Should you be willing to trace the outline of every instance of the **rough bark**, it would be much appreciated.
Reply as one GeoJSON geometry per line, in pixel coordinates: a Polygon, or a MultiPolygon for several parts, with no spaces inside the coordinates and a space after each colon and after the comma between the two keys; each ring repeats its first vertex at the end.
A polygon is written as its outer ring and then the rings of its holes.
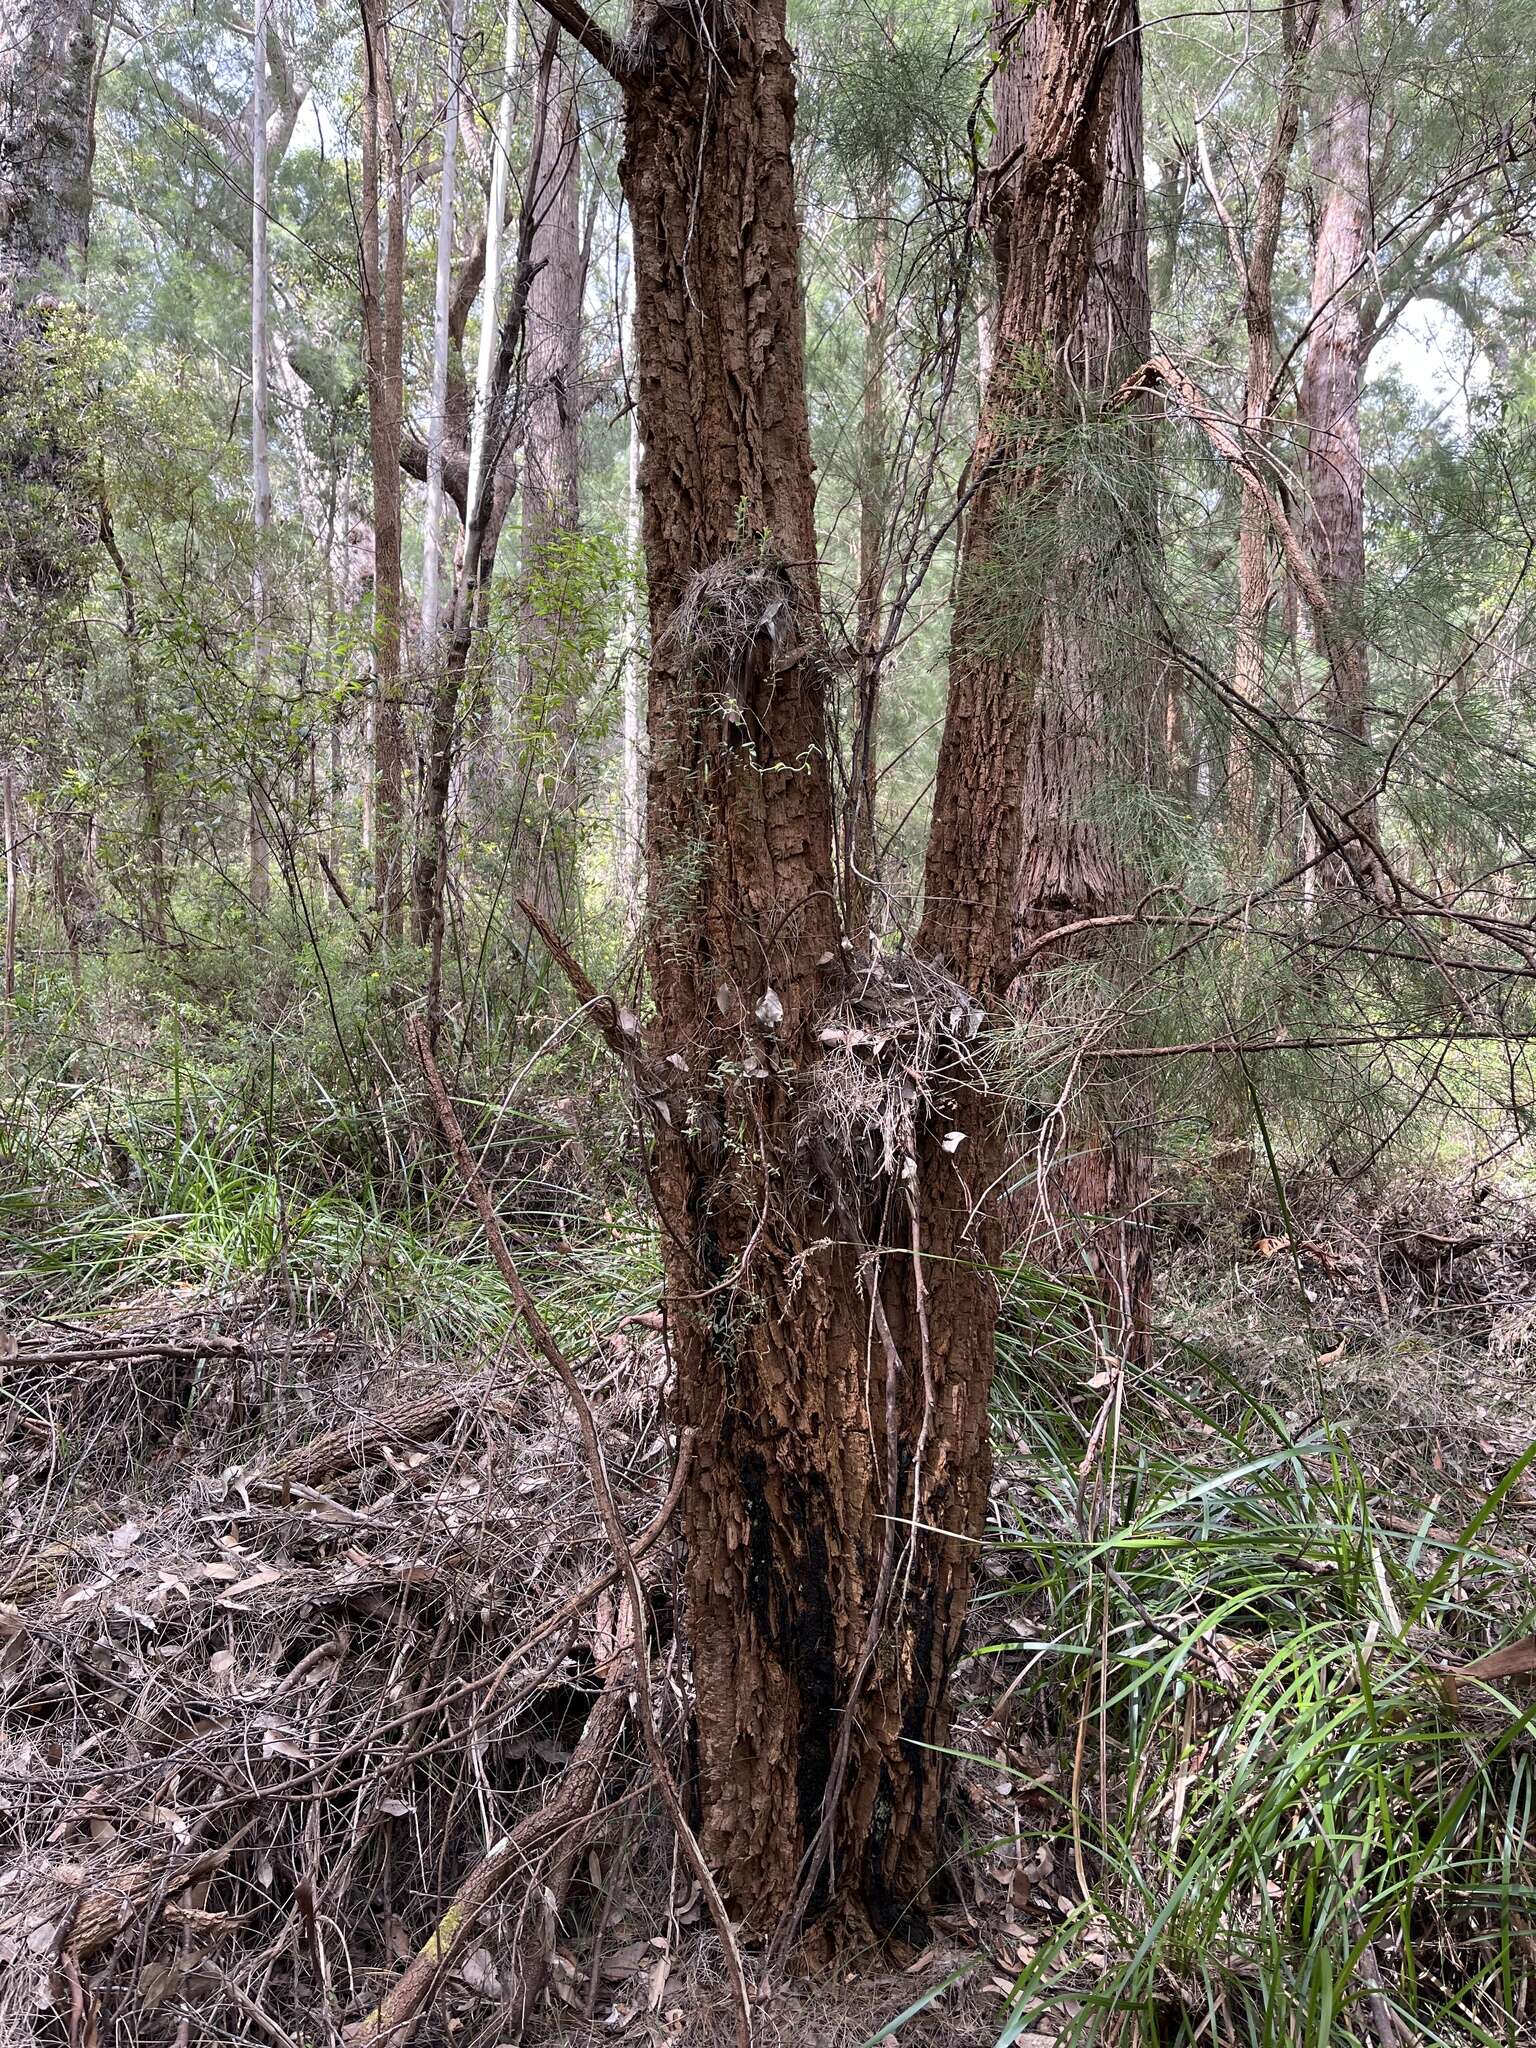
{"type": "MultiPolygon", "coordinates": [[[[839,929],[791,152],[795,91],[782,2],[647,9],[635,44],[613,47],[573,6],[545,4],[621,75],[626,93],[625,187],[635,242],[644,539],[650,604],[649,969],[656,1010],[644,1072],[661,1117],[654,1162],[679,1421],[698,1433],[684,1507],[703,1843],[748,1930],[760,1936],[803,1911],[844,1929],[887,1931],[927,1896],[936,1870],[949,1676],[959,1645],[988,1480],[987,1411],[996,1304],[969,1190],[985,1190],[1002,1155],[1001,1113],[990,1097],[960,1095],[979,1160],[962,1174],[937,1122],[914,1133],[913,1172],[850,1178],[827,1164],[829,1104],[816,1093],[828,1003],[852,981],[839,929]]],[[[1053,100],[1020,187],[1039,224],[1031,257],[1011,266],[998,406],[988,414],[967,541],[967,589],[941,766],[925,938],[972,990],[990,995],[1009,957],[1029,690],[1017,658],[986,649],[980,600],[999,523],[1030,472],[1016,413],[1024,355],[1066,328],[1082,289],[1098,200],[1098,123],[1107,23],[1083,5],[1054,8],[1053,100]]]]}
{"type": "MultiPolygon", "coordinates": [[[[1041,667],[1026,760],[1015,935],[1024,968],[1015,995],[1027,1009],[1048,998],[1052,972],[1068,961],[1094,964],[1103,987],[1111,989],[1135,950],[1120,929],[1050,944],[1054,930],[1132,911],[1146,885],[1144,860],[1123,817],[1122,793],[1153,780],[1163,745],[1161,683],[1154,605],[1157,520],[1149,429],[1142,399],[1115,402],[1119,386],[1151,353],[1151,322],[1143,152],[1140,30],[1114,42],[1103,87],[1110,106],[1101,208],[1091,270],[1060,364],[1082,406],[1082,454],[1073,466],[1041,591],[1041,667]]],[[[1140,1363],[1145,1358],[1152,1275],[1150,1119],[1142,1088],[1132,1076],[1100,1072],[1045,1132],[1039,1166],[1012,1204],[1019,1251],[1089,1289],[1102,1311],[1102,1337],[1112,1352],[1140,1363]]],[[[1001,261],[1010,261],[1008,164],[1027,154],[1048,18],[1035,17],[997,83],[997,159],[1004,183],[996,198],[1001,261]]]]}
{"type": "Polygon", "coordinates": [[[576,846],[576,790],[571,770],[575,741],[571,678],[561,670],[561,621],[549,612],[548,591],[559,584],[561,541],[578,531],[582,314],[586,267],[580,208],[580,151],[575,69],[569,55],[559,48],[540,85],[546,99],[545,145],[532,200],[534,218],[527,320],[522,481],[523,598],[519,660],[519,723],[547,800],[536,805],[527,829],[538,842],[534,898],[559,915],[566,907],[576,846]]]}
{"type": "Polygon", "coordinates": [[[1316,638],[1329,668],[1329,719],[1338,748],[1332,798],[1343,817],[1375,839],[1374,767],[1369,757],[1369,680],[1365,620],[1364,472],[1360,427],[1360,403],[1366,363],[1361,304],[1371,284],[1372,233],[1369,188],[1370,98],[1359,45],[1364,0],[1327,0],[1320,47],[1325,61],[1325,111],[1316,149],[1315,170],[1321,189],[1314,252],[1309,333],[1299,406],[1307,437],[1307,544],[1331,617],[1315,617],[1316,638]]]}
{"type": "Polygon", "coordinates": [[[369,416],[374,538],[374,641],[373,794],[375,888],[380,929],[388,940],[398,940],[403,930],[403,784],[405,743],[401,656],[402,566],[401,481],[404,234],[403,139],[394,89],[390,29],[380,0],[360,0],[364,35],[363,178],[359,272],[369,416]]]}
{"type": "Polygon", "coordinates": [[[847,798],[845,886],[851,935],[859,942],[868,944],[877,864],[875,821],[878,778],[879,713],[884,657],[888,467],[886,400],[886,361],[889,342],[887,194],[878,194],[863,296],[864,346],[863,427],[859,476],[859,572],[856,596],[854,727],[847,798]]]}
{"type": "Polygon", "coordinates": [[[66,266],[84,250],[88,222],[92,147],[91,92],[96,52],[96,28],[91,0],[9,0],[0,19],[0,300],[27,300],[47,285],[49,272],[66,266]]]}

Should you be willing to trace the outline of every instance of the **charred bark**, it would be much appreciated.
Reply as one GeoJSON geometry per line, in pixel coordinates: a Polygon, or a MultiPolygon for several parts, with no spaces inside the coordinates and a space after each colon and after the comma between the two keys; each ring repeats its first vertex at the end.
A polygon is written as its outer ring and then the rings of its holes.
{"type": "MultiPolygon", "coordinates": [[[[655,1160],[679,1421],[699,1434],[684,1507],[704,1845],[750,1929],[761,1935],[806,1913],[845,1930],[886,1932],[928,1897],[938,1860],[949,1677],[959,1646],[988,1485],[987,1412],[996,1304],[986,1260],[997,1230],[975,1207],[1002,1157],[1001,1113],[979,1086],[948,1085],[902,1128],[891,1092],[894,1157],[859,1162],[832,1142],[840,1098],[826,1087],[827,1016],[841,1008],[851,1049],[859,1004],[879,1005],[882,969],[848,965],[839,927],[791,156],[795,88],[781,0],[749,8],[651,9],[640,45],[609,53],[626,84],[625,190],[634,230],[645,546],[651,614],[649,872],[654,1097],[662,1113],[655,1160]],[[962,1172],[947,1129],[957,1116],[977,1154],[962,1172]]],[[[1082,290],[1098,201],[1105,20],[1079,6],[1053,8],[1052,105],[1019,187],[1039,230],[1012,269],[1002,332],[1007,359],[977,462],[982,481],[967,535],[967,593],[940,775],[924,940],[960,980],[916,962],[888,979],[891,997],[965,1040],[1008,963],[1029,696],[1019,659],[986,648],[981,600],[999,527],[1030,473],[1027,436],[1015,420],[1026,356],[1066,329],[1082,290]]]]}

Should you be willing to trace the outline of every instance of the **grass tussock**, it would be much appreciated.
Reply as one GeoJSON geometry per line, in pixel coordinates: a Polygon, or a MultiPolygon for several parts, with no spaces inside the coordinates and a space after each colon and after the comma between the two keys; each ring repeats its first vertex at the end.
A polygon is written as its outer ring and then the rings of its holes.
{"type": "Polygon", "coordinates": [[[997,1957],[1015,1971],[998,2048],[1036,2032],[1070,2043],[1190,2048],[1203,2041],[1249,2048],[1395,2048],[1421,2042],[1514,2046],[1536,2027],[1536,1852],[1530,1676],[1468,1676],[1467,1666],[1528,1632],[1536,1615],[1536,1573],[1517,1537],[1530,1449],[1479,1504],[1378,1499],[1341,1435],[1323,1425],[1299,1441],[1273,1411],[1230,1389],[1211,1402],[1174,1386],[1130,1390],[1112,1376],[1081,1420],[1030,1393],[1018,1346],[1000,1414],[1012,1472],[989,1565],[988,1606],[1028,1620],[982,1647],[1000,1676],[989,1728],[1007,1726],[1000,1767],[1028,1783],[1009,1925],[997,1957]]]}

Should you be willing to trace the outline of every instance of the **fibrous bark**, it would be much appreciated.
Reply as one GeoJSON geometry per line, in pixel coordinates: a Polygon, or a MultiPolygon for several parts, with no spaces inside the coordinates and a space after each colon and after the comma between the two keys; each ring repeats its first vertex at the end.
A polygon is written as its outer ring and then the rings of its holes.
{"type": "MultiPolygon", "coordinates": [[[[1023,971],[1015,994],[1027,1010],[1039,1003],[1054,971],[1067,962],[1093,963],[1102,984],[1111,989],[1132,952],[1118,926],[1052,944],[1049,935],[1063,927],[1130,913],[1147,884],[1127,794],[1152,781],[1164,738],[1154,601],[1157,518],[1145,401],[1116,399],[1120,385],[1151,352],[1139,30],[1118,37],[1108,60],[1104,90],[1110,105],[1101,207],[1092,263],[1073,328],[1063,339],[1059,365],[1081,405],[1081,449],[1064,480],[1060,517],[1039,536],[1048,559],[1040,580],[1041,669],[1027,751],[1015,931],[1023,971]]],[[[1045,1132],[1041,1159],[1012,1204],[1019,1251],[1089,1289],[1101,1311],[1109,1349],[1139,1362],[1146,1349],[1151,1278],[1149,1116],[1137,1082],[1101,1071],[1045,1132]]],[[[1027,158],[1049,18],[1029,20],[996,83],[997,245],[1005,292],[1014,219],[1009,166],[1027,158]]]]}
{"type": "Polygon", "coordinates": [[[1375,838],[1374,768],[1369,758],[1369,680],[1365,620],[1364,468],[1361,445],[1360,406],[1366,363],[1361,304],[1370,284],[1372,237],[1369,191],[1370,99],[1359,47],[1363,0],[1327,0],[1320,48],[1326,60],[1324,120],[1316,146],[1315,169],[1321,189],[1314,254],[1309,335],[1300,394],[1300,414],[1307,433],[1308,548],[1332,617],[1315,619],[1319,644],[1329,668],[1329,718],[1339,751],[1333,799],[1346,820],[1375,838]]]}
{"type": "MultiPolygon", "coordinates": [[[[849,967],[839,925],[791,152],[795,89],[782,0],[645,9],[632,44],[616,46],[564,0],[548,9],[621,77],[625,92],[624,186],[634,233],[645,547],[650,608],[649,969],[656,1010],[642,1071],[661,1120],[654,1160],[679,1421],[698,1432],[684,1509],[703,1845],[754,1934],[806,1913],[881,1932],[927,1896],[936,1868],[949,1676],[960,1641],[988,1479],[987,1412],[997,1301],[985,1261],[998,1239],[983,1202],[1003,1153],[1000,1106],[977,1087],[946,1090],[944,1119],[915,1112],[898,1157],[859,1176],[828,1160],[838,1101],[823,1088],[828,1010],[878,998],[876,966],[849,967]],[[946,1125],[952,1101],[975,1153],[961,1164],[946,1125]]],[[[917,961],[897,980],[927,1026],[938,989],[958,1042],[1008,966],[1029,701],[1039,648],[989,650],[982,601],[998,531],[1031,482],[1025,358],[1068,330],[1085,280],[1098,203],[1107,21],[1097,8],[1053,6],[1045,111],[1020,178],[1021,203],[1037,223],[1011,273],[966,545],[966,582],[939,783],[923,947],[949,961],[947,975],[917,961]]]]}

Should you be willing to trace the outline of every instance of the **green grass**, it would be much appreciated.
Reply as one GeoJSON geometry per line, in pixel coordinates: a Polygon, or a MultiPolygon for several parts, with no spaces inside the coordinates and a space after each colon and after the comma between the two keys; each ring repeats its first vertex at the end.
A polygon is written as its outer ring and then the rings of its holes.
{"type": "Polygon", "coordinates": [[[1057,1754],[1062,1802],[1054,1890],[1071,1903],[1031,1923],[1033,1957],[1019,1975],[1000,2044],[1046,2029],[1068,2043],[1183,2048],[1202,2042],[1270,2048],[1393,2048],[1396,2043],[1512,2044],[1530,2039],[1536,2011],[1536,1847],[1528,1702],[1486,1684],[1462,1682],[1453,1703],[1440,1673],[1531,1627],[1536,1573],[1479,1538],[1516,1487],[1524,1460],[1470,1524],[1449,1534],[1395,1500],[1382,1511],[1418,1524],[1412,1535],[1384,1526],[1346,1444],[1327,1432],[1295,1444],[1273,1415],[1234,1396],[1207,1406],[1172,1388],[1140,1389],[1134,1401],[1107,1386],[1101,1436],[1041,1395],[1026,1344],[1005,1339],[999,1422],[1023,1449],[1029,1484],[989,1592],[1032,1615],[1031,1644],[997,1643],[992,1654],[1024,1658],[1016,1700],[1057,1754]]]}
{"type": "MultiPolygon", "coordinates": [[[[93,1308],[162,1287],[191,1286],[210,1292],[267,1283],[300,1319],[322,1321],[341,1311],[368,1334],[385,1340],[407,1337],[426,1355],[480,1352],[499,1343],[510,1328],[505,1289],[486,1252],[481,1231],[413,1102],[396,1100],[363,1135],[354,1109],[316,1099],[301,1120],[276,1114],[275,1090],[264,1101],[216,1076],[192,1075],[177,1061],[169,1072],[114,1091],[95,1076],[89,1082],[37,1081],[4,1124],[8,1141],[0,1151],[0,1260],[15,1298],[58,1307],[93,1308]]],[[[496,1135],[494,1189],[508,1236],[531,1246],[527,1274],[558,1333],[575,1346],[633,1308],[653,1305],[659,1283],[652,1233],[626,1212],[614,1214],[543,1171],[539,1128],[504,1107],[470,1105],[496,1135]]]]}

